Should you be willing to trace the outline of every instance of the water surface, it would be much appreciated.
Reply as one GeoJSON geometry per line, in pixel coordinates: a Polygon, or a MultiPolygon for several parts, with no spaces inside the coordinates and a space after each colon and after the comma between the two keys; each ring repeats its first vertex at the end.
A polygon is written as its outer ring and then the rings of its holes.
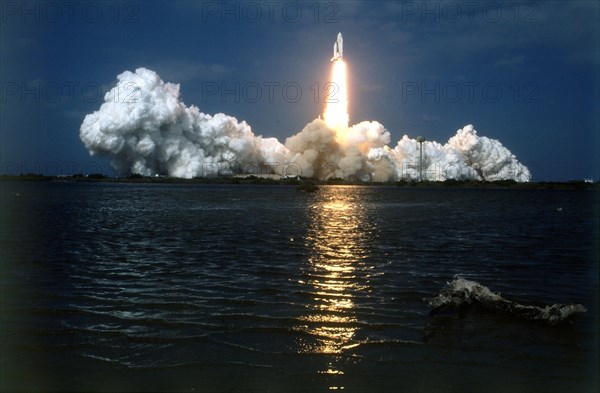
{"type": "Polygon", "coordinates": [[[8,182],[2,184],[2,346],[1,365],[2,388],[14,390],[151,390],[224,391],[462,391],[594,391],[597,385],[598,307],[597,215],[595,191],[472,189],[412,189],[393,187],[323,186],[314,194],[299,193],[292,186],[274,186],[8,182]],[[485,313],[432,316],[422,298],[433,296],[456,274],[477,281],[508,298],[531,304],[582,303],[590,310],[569,324],[556,327],[485,313]]]}

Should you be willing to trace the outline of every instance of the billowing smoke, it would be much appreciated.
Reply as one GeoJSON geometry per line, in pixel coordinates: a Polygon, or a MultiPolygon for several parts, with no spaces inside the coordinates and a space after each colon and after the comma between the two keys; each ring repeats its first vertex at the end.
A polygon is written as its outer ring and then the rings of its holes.
{"type": "Polygon", "coordinates": [[[353,179],[368,181],[384,181],[396,178],[394,170],[394,163],[390,160],[372,156],[371,152],[385,147],[390,141],[390,134],[379,122],[363,122],[349,128],[342,140],[338,139],[337,132],[320,119],[315,119],[297,134],[287,139],[285,144],[289,151],[289,160],[299,164],[305,176],[315,176],[322,179],[333,178],[353,179]]]}
{"type": "Polygon", "coordinates": [[[164,83],[154,71],[139,67],[134,73],[127,71],[119,75],[117,85],[106,94],[99,110],[86,116],[81,126],[80,138],[91,154],[110,155],[113,159],[113,166],[121,173],[137,173],[148,176],[156,174],[187,178],[238,173],[274,173],[282,175],[300,175],[306,177],[352,179],[366,181],[384,181],[402,179],[444,180],[449,179],[464,179],[529,181],[532,175],[499,141],[479,136],[473,126],[468,125],[461,129],[444,145],[431,141],[418,142],[404,135],[395,148],[389,148],[390,134],[378,121],[362,122],[348,128],[347,132],[339,133],[319,118],[309,123],[297,134],[287,139],[285,145],[274,139],[255,135],[247,123],[221,113],[213,116],[202,113],[194,106],[187,107],[179,98],[179,84],[164,83]]]}
{"type": "Polygon", "coordinates": [[[179,84],[164,83],[155,72],[140,67],[135,73],[127,71],[119,75],[117,85],[106,94],[100,110],[86,116],[80,128],[80,138],[91,154],[113,155],[113,166],[121,173],[136,173],[148,176],[158,174],[187,178],[196,177],[218,172],[224,174],[251,168],[254,172],[258,166],[266,162],[283,162],[288,151],[274,138],[255,136],[247,123],[221,113],[212,116],[202,113],[194,106],[187,107],[179,98],[179,84]]]}
{"type": "Polygon", "coordinates": [[[397,146],[390,152],[396,164],[398,178],[417,179],[422,178],[428,180],[441,181],[449,179],[472,179],[492,181],[509,179],[521,182],[528,182],[532,178],[529,170],[517,160],[515,156],[498,141],[484,137],[479,137],[476,131],[472,125],[468,125],[461,129],[444,145],[431,141],[423,141],[421,154],[418,142],[405,136],[399,141],[397,146]]]}

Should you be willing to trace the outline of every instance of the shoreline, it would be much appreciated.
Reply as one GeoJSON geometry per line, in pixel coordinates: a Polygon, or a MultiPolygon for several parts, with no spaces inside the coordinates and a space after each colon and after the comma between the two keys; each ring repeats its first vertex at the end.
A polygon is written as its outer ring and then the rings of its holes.
{"type": "Polygon", "coordinates": [[[600,189],[600,182],[591,183],[581,180],[577,180],[562,182],[533,182],[521,183],[511,180],[490,181],[468,180],[422,181],[415,181],[405,180],[382,182],[367,182],[337,179],[325,180],[302,179],[292,178],[276,179],[253,176],[239,177],[222,177],[194,178],[190,179],[169,177],[145,177],[138,175],[116,178],[98,174],[94,174],[86,176],[81,175],[67,176],[49,176],[33,174],[0,176],[0,182],[11,181],[67,182],[94,183],[141,183],[164,184],[225,184],[258,185],[284,185],[297,186],[309,183],[319,186],[326,185],[379,186],[395,186],[407,188],[487,188],[520,189],[586,189],[596,190],[600,189]]]}

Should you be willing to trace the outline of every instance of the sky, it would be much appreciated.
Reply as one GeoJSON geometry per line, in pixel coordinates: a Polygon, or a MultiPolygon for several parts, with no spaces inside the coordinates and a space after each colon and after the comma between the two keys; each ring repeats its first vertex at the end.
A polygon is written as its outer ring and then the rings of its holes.
{"type": "MultiPolygon", "coordinates": [[[[383,124],[392,136],[391,148],[404,134],[445,143],[460,128],[472,123],[480,135],[499,140],[533,173],[532,181],[566,181],[576,179],[600,179],[600,7],[598,1],[465,1],[374,1],[79,1],[2,1],[1,5],[0,68],[0,157],[3,174],[35,173],[56,174],[95,173],[113,174],[109,158],[90,156],[78,136],[84,116],[99,109],[105,93],[115,86],[117,74],[142,67],[156,71],[164,81],[180,84],[181,100],[207,114],[223,113],[248,122],[255,134],[278,138],[282,143],[324,112],[333,43],[339,31],[344,36],[344,59],[348,66],[350,124],[374,120],[383,124]]],[[[132,93],[123,87],[124,96],[132,93]]]]}

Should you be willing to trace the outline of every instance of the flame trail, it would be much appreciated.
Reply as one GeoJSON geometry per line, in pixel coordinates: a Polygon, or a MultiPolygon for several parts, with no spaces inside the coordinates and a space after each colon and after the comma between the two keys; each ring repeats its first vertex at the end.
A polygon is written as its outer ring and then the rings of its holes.
{"type": "Polygon", "coordinates": [[[324,120],[328,126],[336,130],[336,138],[339,143],[344,142],[348,126],[349,117],[348,112],[347,82],[346,73],[346,65],[343,60],[333,61],[331,80],[329,84],[329,90],[326,101],[326,107],[324,115],[324,120]]]}

